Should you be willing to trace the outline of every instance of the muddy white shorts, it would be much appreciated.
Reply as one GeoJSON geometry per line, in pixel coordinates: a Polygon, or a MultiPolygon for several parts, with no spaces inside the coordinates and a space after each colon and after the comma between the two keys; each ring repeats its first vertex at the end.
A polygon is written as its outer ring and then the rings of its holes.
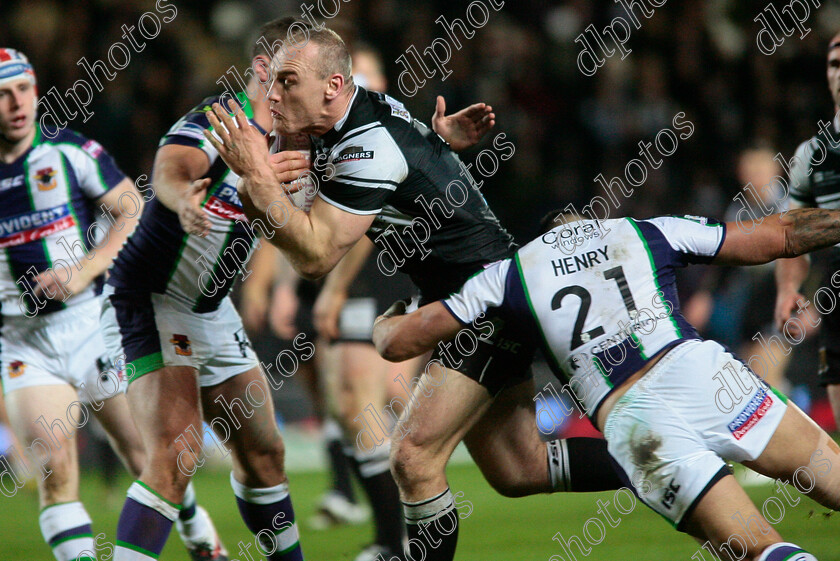
{"type": "Polygon", "coordinates": [[[213,386],[259,365],[256,355],[246,334],[240,318],[229,297],[224,298],[216,311],[204,313],[192,312],[188,306],[167,295],[144,292],[118,291],[106,284],[103,295],[101,323],[103,335],[109,356],[125,356],[127,377],[130,383],[144,375],[167,366],[191,366],[198,370],[200,387],[213,386]]]}
{"type": "Polygon", "coordinates": [[[745,365],[716,342],[692,340],[675,347],[618,400],[607,418],[604,431],[610,453],[621,466],[644,502],[678,528],[682,528],[696,505],[717,481],[729,473],[724,459],[740,462],[757,458],[763,451],[779,424],[787,408],[785,397],[768,386],[745,365]]]}
{"type": "Polygon", "coordinates": [[[125,391],[124,363],[117,364],[117,368],[111,368],[112,364],[108,359],[99,324],[100,299],[94,298],[62,310],[30,318],[23,316],[5,317],[0,332],[0,357],[3,390],[5,394],[27,387],[63,384],[69,384],[77,389],[80,401],[84,403],[99,402],[125,391]]]}

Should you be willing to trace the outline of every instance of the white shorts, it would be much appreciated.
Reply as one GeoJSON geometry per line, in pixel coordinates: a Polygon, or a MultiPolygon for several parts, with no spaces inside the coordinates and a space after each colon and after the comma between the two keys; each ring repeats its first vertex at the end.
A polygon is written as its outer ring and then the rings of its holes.
{"type": "Polygon", "coordinates": [[[692,340],[681,344],[669,352],[626,393],[618,400],[607,418],[604,431],[609,451],[622,468],[645,503],[680,530],[701,498],[715,483],[730,472],[723,459],[740,462],[757,458],[764,450],[786,411],[786,398],[768,386],[741,362],[716,342],[692,340]]]}
{"type": "Polygon", "coordinates": [[[113,287],[106,285],[103,294],[101,325],[106,347],[111,357],[125,355],[127,376],[129,383],[146,374],[168,366],[191,366],[198,370],[200,387],[213,386],[260,365],[244,329],[240,318],[229,297],[223,299],[216,311],[205,313],[194,313],[186,305],[167,295],[151,293],[115,292],[113,287]]]}
{"type": "Polygon", "coordinates": [[[100,402],[126,390],[124,372],[120,369],[111,369],[112,363],[108,360],[100,330],[99,320],[100,300],[95,298],[62,310],[29,318],[23,316],[5,317],[0,332],[0,362],[3,390],[5,394],[27,387],[63,384],[69,384],[78,391],[80,401],[84,403],[100,402]]]}

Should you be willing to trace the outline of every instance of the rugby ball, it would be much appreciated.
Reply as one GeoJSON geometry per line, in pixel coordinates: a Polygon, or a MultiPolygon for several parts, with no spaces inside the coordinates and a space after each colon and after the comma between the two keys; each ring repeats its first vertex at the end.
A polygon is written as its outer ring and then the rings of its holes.
{"type": "MultiPolygon", "coordinates": [[[[317,181],[313,173],[309,173],[294,182],[286,184],[286,194],[291,202],[298,208],[305,212],[309,212],[317,192],[317,181]]],[[[296,150],[307,157],[310,157],[310,140],[308,135],[301,134],[291,136],[275,135],[275,140],[271,149],[271,154],[283,151],[296,150]]]]}

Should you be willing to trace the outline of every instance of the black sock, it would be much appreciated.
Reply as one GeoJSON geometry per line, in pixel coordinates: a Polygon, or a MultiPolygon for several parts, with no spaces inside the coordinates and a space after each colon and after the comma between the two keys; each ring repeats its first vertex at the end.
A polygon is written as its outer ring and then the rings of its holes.
{"type": "Polygon", "coordinates": [[[422,559],[426,561],[453,561],[457,544],[458,532],[458,514],[451,491],[448,487],[444,492],[430,499],[413,503],[403,503],[403,507],[408,535],[408,548],[404,555],[405,559],[422,559]]]}
{"type": "Polygon", "coordinates": [[[324,435],[327,453],[330,466],[330,470],[333,478],[332,489],[346,497],[350,502],[355,503],[356,501],[355,493],[352,485],[351,470],[352,470],[351,463],[345,455],[343,450],[341,429],[335,421],[331,419],[327,419],[324,424],[324,435]]]}
{"type": "Polygon", "coordinates": [[[547,442],[549,470],[553,488],[556,491],[590,492],[619,489],[629,483],[622,480],[613,466],[617,466],[607,450],[607,443],[604,439],[579,437],[547,442]]]}
{"type": "Polygon", "coordinates": [[[399,491],[390,471],[388,446],[384,446],[376,450],[372,456],[356,456],[352,458],[356,465],[362,486],[371,505],[376,531],[375,543],[388,547],[398,555],[402,549],[402,543],[405,530],[400,509],[399,491]]]}

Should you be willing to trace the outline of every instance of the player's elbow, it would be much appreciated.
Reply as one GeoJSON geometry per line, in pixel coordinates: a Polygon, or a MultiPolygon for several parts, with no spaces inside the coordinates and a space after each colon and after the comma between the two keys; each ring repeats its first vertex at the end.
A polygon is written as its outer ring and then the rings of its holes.
{"type": "Polygon", "coordinates": [[[318,261],[308,261],[298,265],[295,268],[302,278],[311,281],[315,281],[322,278],[330,272],[331,268],[325,264],[318,261]]]}

